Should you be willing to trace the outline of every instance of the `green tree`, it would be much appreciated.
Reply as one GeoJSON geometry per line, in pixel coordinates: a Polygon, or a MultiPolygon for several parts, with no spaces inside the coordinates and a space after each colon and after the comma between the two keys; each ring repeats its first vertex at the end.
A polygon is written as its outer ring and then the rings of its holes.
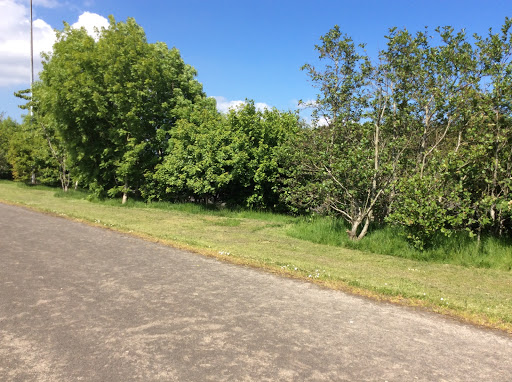
{"type": "Polygon", "coordinates": [[[41,75],[42,85],[48,95],[40,109],[43,115],[52,114],[56,130],[63,140],[73,165],[90,188],[99,194],[122,195],[124,203],[129,193],[138,193],[145,181],[144,173],[153,171],[156,165],[162,161],[170,132],[178,120],[188,115],[193,103],[205,97],[200,84],[194,80],[195,70],[184,63],[176,49],[169,50],[163,43],[149,44],[142,28],[132,19],[117,23],[111,16],[109,27],[102,30],[98,41],[87,35],[85,29],[76,30],[67,25],[58,35],[52,54],[45,58],[41,75]]]}
{"type": "Polygon", "coordinates": [[[12,169],[12,175],[14,180],[28,182],[32,184],[38,183],[48,185],[55,185],[59,182],[58,165],[51,154],[49,148],[41,131],[33,125],[31,116],[26,116],[22,124],[15,124],[11,125],[7,154],[7,159],[12,169]]]}
{"type": "Polygon", "coordinates": [[[507,18],[500,35],[490,32],[487,38],[475,36],[476,43],[471,43],[464,30],[456,32],[450,27],[437,28],[435,37],[426,30],[412,35],[406,30],[390,29],[387,47],[379,53],[379,62],[372,65],[364,52],[358,50],[350,37],[342,34],[337,26],[321,38],[321,44],[315,47],[319,53],[321,67],[303,66],[320,92],[313,106],[313,127],[302,130],[289,146],[288,156],[290,171],[285,198],[297,210],[310,210],[342,216],[351,225],[348,234],[353,239],[360,239],[366,234],[370,221],[377,219],[402,225],[411,241],[418,247],[426,246],[438,232],[447,235],[458,230],[466,230],[471,233],[486,231],[502,236],[510,227],[511,144],[512,44],[511,21],[507,18]]]}
{"type": "Polygon", "coordinates": [[[337,25],[321,38],[321,44],[315,46],[322,66],[318,68],[308,64],[303,66],[314,84],[320,91],[315,102],[311,105],[314,109],[313,114],[313,128],[301,130],[297,140],[291,142],[289,165],[292,171],[287,182],[286,200],[298,209],[316,211],[326,213],[333,213],[342,217],[349,223],[350,228],[347,232],[351,239],[358,240],[365,236],[376,207],[389,183],[389,151],[386,146],[388,142],[383,138],[383,117],[388,106],[388,96],[385,88],[386,84],[379,75],[364,52],[359,52],[365,45],[356,46],[350,37],[342,34],[337,25]]]}
{"type": "Polygon", "coordinates": [[[227,198],[235,203],[253,208],[261,208],[280,209],[280,188],[279,179],[282,173],[281,147],[288,139],[296,134],[298,130],[298,117],[292,112],[282,112],[274,108],[261,110],[257,110],[253,100],[247,100],[245,104],[230,110],[227,116],[227,124],[233,135],[232,142],[236,155],[234,171],[235,175],[229,189],[227,198]]]}
{"type": "Polygon", "coordinates": [[[168,144],[167,155],[161,164],[157,165],[155,173],[146,173],[151,181],[143,196],[147,199],[172,200],[194,200],[206,203],[219,201],[227,184],[231,182],[233,175],[232,169],[235,154],[231,146],[232,140],[231,132],[226,127],[225,119],[216,111],[214,99],[205,99],[195,105],[189,119],[180,119],[170,134],[168,144]]]}
{"type": "Polygon", "coordinates": [[[275,109],[262,111],[256,110],[253,100],[236,109],[232,109],[226,116],[217,113],[214,99],[208,99],[203,102],[196,104],[190,118],[179,120],[176,127],[171,133],[167,156],[154,175],[150,175],[154,181],[152,188],[159,191],[155,198],[162,199],[167,197],[176,200],[191,200],[218,203],[226,203],[251,207],[276,209],[279,202],[278,186],[279,168],[279,160],[278,149],[287,136],[297,129],[297,117],[291,113],[283,113],[275,109]]]}
{"type": "Polygon", "coordinates": [[[479,196],[476,206],[478,225],[478,234],[483,229],[488,229],[491,233],[501,236],[505,234],[512,235],[512,61],[512,19],[506,18],[500,33],[493,33],[491,29],[487,37],[475,36],[480,53],[480,64],[483,75],[483,90],[477,103],[478,107],[475,119],[478,120],[478,128],[472,131],[474,138],[478,145],[478,150],[471,150],[471,153],[466,153],[472,160],[473,168],[471,182],[474,186],[472,191],[479,196]]]}
{"type": "Polygon", "coordinates": [[[22,90],[14,94],[16,96],[27,101],[26,105],[21,105],[20,109],[29,110],[31,115],[30,120],[31,129],[38,132],[45,140],[48,146],[49,151],[54,160],[59,164],[59,177],[62,189],[67,193],[71,179],[71,174],[68,162],[69,156],[61,136],[56,128],[56,121],[52,113],[44,113],[44,107],[48,106],[49,102],[48,98],[51,94],[45,86],[39,81],[32,85],[32,89],[22,90]]]}
{"type": "Polygon", "coordinates": [[[493,230],[498,234],[502,234],[511,216],[508,207],[510,188],[510,78],[511,68],[509,59],[510,45],[510,20],[507,19],[501,35],[491,33],[487,39],[476,36],[476,46],[469,43],[464,30],[455,34],[450,27],[436,29],[442,43],[438,46],[430,46],[430,37],[425,33],[419,33],[413,37],[406,31],[397,31],[393,29],[389,37],[388,49],[384,54],[392,73],[395,86],[393,98],[397,110],[395,120],[407,125],[403,130],[413,139],[404,163],[388,220],[405,226],[409,238],[420,248],[428,244],[437,233],[448,235],[457,230],[466,230],[479,236],[483,228],[493,230]],[[404,57],[410,58],[405,65],[404,57]]]}
{"type": "Polygon", "coordinates": [[[478,90],[479,77],[474,49],[467,41],[464,31],[454,34],[452,27],[435,29],[441,40],[440,46],[431,46],[432,37],[426,31],[412,35],[406,30],[390,29],[387,50],[381,52],[381,57],[387,69],[393,88],[391,99],[393,114],[389,116],[395,131],[410,138],[403,148],[406,153],[400,165],[400,175],[391,199],[388,220],[404,225],[407,229],[407,236],[420,248],[438,232],[450,235],[453,226],[463,227],[472,221],[468,209],[469,200],[462,181],[457,175],[455,155],[460,147],[460,139],[471,115],[471,108],[478,90]]]}
{"type": "Polygon", "coordinates": [[[0,178],[7,179],[12,179],[12,167],[8,159],[9,143],[18,125],[15,121],[10,118],[3,118],[3,113],[0,113],[0,178]]]}

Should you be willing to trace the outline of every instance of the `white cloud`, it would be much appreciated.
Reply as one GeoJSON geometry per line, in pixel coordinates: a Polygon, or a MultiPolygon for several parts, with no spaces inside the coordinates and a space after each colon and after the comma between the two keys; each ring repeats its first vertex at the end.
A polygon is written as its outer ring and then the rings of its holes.
{"type": "MultiPolygon", "coordinates": [[[[5,87],[24,84],[29,85],[30,81],[30,10],[26,2],[21,3],[15,0],[0,0],[0,12],[2,19],[0,26],[0,87],[5,87]]],[[[56,37],[52,27],[42,19],[35,19],[33,23],[34,41],[34,70],[35,74],[42,70],[42,62],[41,52],[50,52],[56,37]]],[[[72,25],[84,26],[93,37],[94,26],[108,26],[108,19],[98,15],[86,12],[79,17],[78,22],[72,25]]],[[[48,7],[59,5],[57,0],[37,0],[35,4],[48,7]]]]}
{"type": "Polygon", "coordinates": [[[266,103],[256,102],[255,105],[256,109],[263,111],[263,110],[267,109],[271,109],[271,107],[267,104],[266,103]]]}
{"type": "Polygon", "coordinates": [[[321,116],[316,120],[314,120],[311,114],[312,113],[301,113],[301,118],[309,125],[315,127],[319,127],[328,126],[332,123],[332,119],[327,117],[328,116],[321,116]]]}
{"type": "MultiPolygon", "coordinates": [[[[230,109],[234,109],[240,106],[245,104],[245,101],[239,100],[234,100],[230,101],[225,98],[226,97],[218,96],[213,96],[213,97],[217,102],[217,110],[222,113],[228,113],[230,109]]],[[[268,109],[272,109],[270,108],[272,107],[265,103],[260,102],[256,102],[255,105],[256,109],[261,110],[268,109]]]]}
{"type": "Polygon", "coordinates": [[[228,101],[225,97],[219,96],[212,97],[216,100],[217,104],[217,109],[219,112],[226,113],[231,109],[237,108],[239,106],[244,104],[244,101],[228,101]]]}
{"type": "Polygon", "coordinates": [[[315,125],[319,127],[324,126],[329,126],[332,121],[331,119],[326,117],[327,116],[324,116],[320,118],[316,121],[315,125]]]}
{"type": "MultiPolygon", "coordinates": [[[[29,8],[13,0],[0,0],[0,14],[2,14],[2,23],[0,23],[0,87],[24,83],[30,83],[30,12],[29,8]]],[[[41,19],[36,19],[33,21],[34,43],[34,71],[36,73],[42,69],[40,52],[50,51],[55,39],[55,34],[51,26],[41,19]]]]}
{"type": "Polygon", "coordinates": [[[96,32],[101,32],[101,28],[108,28],[110,22],[106,18],[100,15],[93,13],[88,12],[84,12],[84,13],[80,15],[78,21],[71,26],[77,29],[84,27],[89,35],[97,39],[99,34],[96,32]]]}

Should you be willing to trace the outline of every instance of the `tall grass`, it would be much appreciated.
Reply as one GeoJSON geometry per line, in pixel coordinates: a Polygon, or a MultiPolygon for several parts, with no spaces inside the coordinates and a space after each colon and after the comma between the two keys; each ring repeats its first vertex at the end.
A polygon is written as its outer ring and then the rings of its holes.
{"type": "Polygon", "coordinates": [[[464,232],[458,232],[449,237],[438,235],[428,249],[419,250],[410,245],[404,237],[400,228],[391,226],[375,227],[360,241],[351,241],[346,233],[347,226],[341,220],[329,217],[301,218],[296,224],[289,227],[287,234],[292,237],[316,243],[344,247],[374,253],[388,255],[429,262],[445,263],[469,267],[490,268],[506,270],[512,270],[512,240],[492,237],[483,237],[479,242],[464,232]]]}

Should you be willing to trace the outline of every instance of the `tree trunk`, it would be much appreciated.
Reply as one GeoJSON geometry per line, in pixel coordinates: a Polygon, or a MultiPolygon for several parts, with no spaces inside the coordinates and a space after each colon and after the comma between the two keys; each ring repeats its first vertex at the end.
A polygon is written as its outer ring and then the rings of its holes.
{"type": "Polygon", "coordinates": [[[351,228],[350,230],[346,230],[346,232],[351,240],[356,241],[358,237],[357,232],[360,222],[361,221],[357,220],[352,222],[351,228]]]}
{"type": "Polygon", "coordinates": [[[122,200],[122,204],[125,204],[128,198],[128,181],[126,181],[124,187],[123,195],[122,200]]]}
{"type": "Polygon", "coordinates": [[[349,237],[352,241],[358,241],[362,239],[366,234],[368,230],[370,221],[371,219],[371,213],[366,216],[366,218],[359,217],[354,221],[352,221],[351,229],[346,231],[349,237]],[[363,220],[364,218],[364,225],[362,229],[358,234],[358,231],[359,227],[363,220]]]}
{"type": "Polygon", "coordinates": [[[366,234],[368,230],[371,217],[370,214],[366,217],[365,222],[363,228],[357,238],[357,241],[361,240],[366,234]]]}
{"type": "Polygon", "coordinates": [[[66,192],[67,192],[69,188],[70,178],[69,174],[68,174],[66,169],[65,162],[63,161],[60,162],[61,166],[61,175],[60,173],[61,186],[65,193],[66,192]]]}
{"type": "Polygon", "coordinates": [[[430,122],[429,107],[427,104],[425,107],[425,116],[424,120],[423,133],[421,137],[420,146],[420,151],[418,159],[420,177],[422,180],[424,173],[424,169],[426,165],[426,156],[427,142],[427,138],[430,127],[430,122]]]}

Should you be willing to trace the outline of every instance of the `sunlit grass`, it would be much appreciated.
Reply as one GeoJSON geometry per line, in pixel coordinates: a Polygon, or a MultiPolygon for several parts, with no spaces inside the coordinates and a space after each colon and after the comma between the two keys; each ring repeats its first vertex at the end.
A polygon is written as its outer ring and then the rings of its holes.
{"type": "Polygon", "coordinates": [[[86,200],[106,206],[128,208],[153,209],[199,215],[222,217],[227,219],[213,223],[215,225],[236,226],[240,225],[240,219],[252,219],[274,223],[277,228],[288,224],[287,234],[294,238],[309,241],[313,243],[334,246],[428,262],[445,263],[468,267],[491,268],[506,270],[512,270],[512,240],[484,237],[479,242],[464,232],[457,233],[449,237],[438,235],[431,246],[424,250],[419,250],[410,245],[401,233],[400,228],[391,226],[373,227],[364,239],[358,242],[350,241],[345,231],[349,227],[340,219],[319,216],[295,217],[263,211],[237,209],[192,203],[153,202],[149,203],[128,198],[128,203],[122,205],[119,199],[111,199],[99,200],[83,190],[70,190],[66,192],[43,186],[29,186],[22,183],[16,183],[17,187],[33,190],[48,191],[54,191],[54,197],[79,200],[86,200]]]}

